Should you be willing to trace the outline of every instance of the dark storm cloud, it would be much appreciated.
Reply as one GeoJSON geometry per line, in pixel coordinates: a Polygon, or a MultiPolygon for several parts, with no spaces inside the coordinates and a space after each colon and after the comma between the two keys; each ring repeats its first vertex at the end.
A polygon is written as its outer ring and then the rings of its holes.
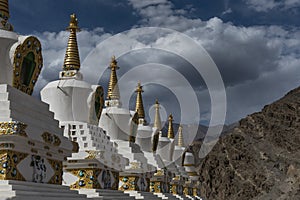
{"type": "Polygon", "coordinates": [[[215,37],[214,45],[207,45],[205,46],[217,65],[221,73],[226,86],[231,86],[244,83],[248,81],[255,80],[264,72],[273,71],[277,70],[278,66],[278,62],[280,58],[280,54],[282,47],[278,44],[276,44],[269,40],[265,35],[264,30],[260,31],[259,29],[254,32],[248,30],[242,31],[230,31],[226,28],[219,36],[215,37]]]}

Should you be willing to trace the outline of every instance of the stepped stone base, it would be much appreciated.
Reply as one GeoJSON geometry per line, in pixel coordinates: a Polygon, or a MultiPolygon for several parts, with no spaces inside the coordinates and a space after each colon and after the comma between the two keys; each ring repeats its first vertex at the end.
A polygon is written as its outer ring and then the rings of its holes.
{"type": "Polygon", "coordinates": [[[91,199],[95,199],[112,200],[116,200],[120,199],[127,200],[132,200],[136,199],[128,194],[127,194],[122,191],[115,190],[97,189],[80,189],[79,192],[81,194],[83,194],[87,196],[87,198],[91,199]]]}
{"type": "Polygon", "coordinates": [[[80,194],[74,190],[70,190],[67,186],[48,184],[19,181],[5,180],[0,180],[0,200],[55,200],[59,199],[70,200],[85,200],[87,199],[86,195],[80,194]]]}
{"type": "Polygon", "coordinates": [[[144,199],[158,199],[156,200],[160,199],[158,200],[165,199],[170,199],[163,194],[161,193],[155,193],[145,192],[141,192],[141,193],[144,197],[144,199]]]}
{"type": "Polygon", "coordinates": [[[170,194],[163,194],[167,197],[169,198],[167,199],[174,200],[186,200],[187,198],[186,197],[182,197],[178,195],[170,194]]]}

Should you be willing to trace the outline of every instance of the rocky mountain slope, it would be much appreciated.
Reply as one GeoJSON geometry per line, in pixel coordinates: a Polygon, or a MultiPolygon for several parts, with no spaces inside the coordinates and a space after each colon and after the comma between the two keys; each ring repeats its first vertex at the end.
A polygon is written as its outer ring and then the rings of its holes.
{"type": "Polygon", "coordinates": [[[269,105],[264,107],[262,111],[248,116],[240,121],[239,125],[221,138],[210,153],[202,160],[199,169],[202,185],[202,196],[209,200],[247,200],[249,199],[262,200],[286,199],[291,200],[300,200],[300,87],[288,93],[288,94],[281,99],[269,105]]]}

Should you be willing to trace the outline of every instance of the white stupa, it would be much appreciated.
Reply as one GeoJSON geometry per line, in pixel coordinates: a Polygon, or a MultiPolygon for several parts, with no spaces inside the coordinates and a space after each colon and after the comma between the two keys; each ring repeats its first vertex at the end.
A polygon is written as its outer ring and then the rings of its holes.
{"type": "Polygon", "coordinates": [[[40,42],[35,36],[22,36],[15,33],[12,27],[9,23],[9,9],[7,0],[0,0],[0,67],[1,71],[0,76],[0,169],[0,199],[50,199],[54,200],[63,196],[66,199],[86,199],[86,195],[80,195],[76,192],[72,191],[67,187],[62,185],[63,162],[73,153],[78,152],[78,146],[76,142],[71,142],[68,138],[63,136],[63,132],[59,127],[58,121],[53,118],[54,114],[49,111],[48,105],[32,97],[31,95],[43,65],[42,51],[40,42]]]}
{"type": "Polygon", "coordinates": [[[154,126],[146,123],[142,94],[143,90],[140,81],[136,89],[136,107],[134,111],[122,107],[117,81],[117,74],[118,64],[114,56],[110,64],[111,73],[106,101],[103,89],[100,85],[92,85],[82,80],[83,76],[80,72],[80,62],[77,42],[78,22],[74,13],[71,17],[68,29],[70,33],[64,61],[58,80],[48,83],[41,91],[42,102],[30,96],[33,91],[43,65],[42,48],[38,39],[33,36],[21,36],[13,32],[13,28],[9,21],[8,0],[0,0],[0,110],[0,200],[10,198],[23,200],[28,199],[52,200],[57,199],[185,199],[199,199],[199,178],[196,172],[193,154],[186,150],[183,140],[183,132],[180,127],[176,141],[173,126],[173,118],[170,114],[167,136],[162,131],[158,100],[155,105],[156,110],[154,126]]]}

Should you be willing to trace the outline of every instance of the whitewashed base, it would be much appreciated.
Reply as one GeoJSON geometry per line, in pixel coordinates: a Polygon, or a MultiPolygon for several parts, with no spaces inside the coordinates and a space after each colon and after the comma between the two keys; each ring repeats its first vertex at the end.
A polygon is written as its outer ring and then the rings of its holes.
{"type": "Polygon", "coordinates": [[[79,194],[78,191],[70,190],[69,187],[58,185],[47,184],[27,182],[21,181],[1,180],[0,183],[0,200],[55,200],[59,199],[68,200],[74,199],[72,200],[85,200],[87,199],[86,195],[79,194]]]}
{"type": "Polygon", "coordinates": [[[127,193],[122,192],[124,191],[113,190],[95,189],[80,189],[79,192],[80,194],[84,194],[85,195],[90,199],[95,199],[112,200],[116,200],[120,199],[125,200],[132,200],[136,199],[135,197],[131,196],[127,193]]]}

